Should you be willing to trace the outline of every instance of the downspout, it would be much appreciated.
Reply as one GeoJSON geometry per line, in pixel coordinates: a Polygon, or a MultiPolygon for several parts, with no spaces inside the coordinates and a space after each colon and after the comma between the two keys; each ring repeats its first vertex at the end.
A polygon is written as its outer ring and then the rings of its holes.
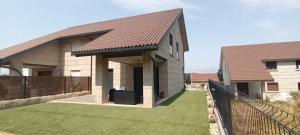
{"type": "MultiPolygon", "coordinates": [[[[155,81],[155,71],[156,63],[155,58],[154,58],[150,55],[148,53],[144,52],[145,55],[152,60],[153,63],[153,93],[155,93],[154,91],[155,91],[154,87],[155,83],[154,85],[155,81]]],[[[155,103],[154,106],[156,104],[157,96],[156,94],[155,96],[154,99],[155,99],[155,103]]],[[[156,93],[157,94],[159,93],[156,93]]]]}
{"type": "Polygon", "coordinates": [[[22,72],[21,72],[15,68],[13,67],[11,67],[0,65],[0,67],[10,69],[16,72],[21,76],[23,76],[22,72]]]}
{"type": "Polygon", "coordinates": [[[91,61],[90,74],[90,85],[89,83],[90,87],[90,95],[92,92],[92,74],[93,72],[92,71],[93,67],[92,69],[93,65],[93,56],[91,56],[91,61]]]}

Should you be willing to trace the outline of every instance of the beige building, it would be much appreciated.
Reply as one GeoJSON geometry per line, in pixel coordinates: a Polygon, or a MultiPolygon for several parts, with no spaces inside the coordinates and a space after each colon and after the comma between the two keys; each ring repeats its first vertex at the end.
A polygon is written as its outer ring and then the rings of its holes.
{"type": "Polygon", "coordinates": [[[191,83],[191,87],[194,88],[204,90],[208,90],[209,86],[208,82],[210,81],[208,80],[219,81],[217,74],[218,73],[191,73],[190,76],[191,83]]]}
{"type": "Polygon", "coordinates": [[[137,100],[137,104],[141,104],[146,107],[154,107],[158,101],[171,97],[180,91],[184,89],[184,52],[189,51],[182,8],[172,10],[159,12],[95,23],[77,26],[69,28],[5,49],[0,51],[0,60],[2,67],[8,67],[10,70],[10,76],[17,76],[21,75],[30,76],[88,76],[92,78],[92,93],[96,98],[97,104],[103,104],[107,103],[110,89],[122,90],[133,93],[137,100]]]}
{"type": "Polygon", "coordinates": [[[300,90],[300,41],[294,42],[287,42],[273,43],[252,45],[234,46],[222,47],[220,67],[222,69],[224,82],[225,85],[231,88],[236,92],[240,92],[251,96],[258,97],[264,97],[269,96],[281,92],[296,92],[300,90]]]}

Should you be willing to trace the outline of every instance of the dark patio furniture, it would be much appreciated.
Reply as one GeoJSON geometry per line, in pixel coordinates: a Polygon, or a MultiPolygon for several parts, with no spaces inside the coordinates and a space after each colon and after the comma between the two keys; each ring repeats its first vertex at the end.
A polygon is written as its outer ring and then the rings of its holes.
{"type": "Polygon", "coordinates": [[[129,91],[117,90],[115,93],[114,99],[114,103],[119,104],[125,104],[132,105],[136,105],[136,96],[135,92],[131,91],[129,91]]]}
{"type": "Polygon", "coordinates": [[[110,102],[114,101],[115,93],[116,93],[116,89],[110,89],[109,94],[109,100],[110,102]]]}

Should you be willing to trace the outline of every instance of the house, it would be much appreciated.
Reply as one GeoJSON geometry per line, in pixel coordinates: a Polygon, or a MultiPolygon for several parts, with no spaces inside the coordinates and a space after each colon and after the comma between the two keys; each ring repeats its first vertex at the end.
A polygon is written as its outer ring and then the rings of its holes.
{"type": "Polygon", "coordinates": [[[72,27],[44,36],[34,39],[0,51],[0,64],[9,68],[11,76],[25,75],[34,76],[90,76],[92,79],[92,93],[96,98],[97,104],[104,104],[108,102],[108,93],[111,88],[122,89],[133,92],[141,104],[145,107],[154,107],[159,100],[166,99],[173,96],[184,88],[184,53],[189,50],[183,13],[183,9],[175,9],[164,11],[111,20],[72,27]]]}
{"type": "Polygon", "coordinates": [[[190,76],[191,83],[191,87],[196,88],[201,88],[199,89],[207,90],[208,88],[208,80],[219,81],[218,77],[216,73],[191,73],[190,76]]]}
{"type": "Polygon", "coordinates": [[[231,46],[223,47],[221,51],[221,56],[220,67],[222,71],[224,82],[224,84],[234,90],[235,93],[240,92],[252,96],[266,98],[264,97],[269,96],[279,92],[294,92],[299,91],[300,87],[300,41],[293,42],[289,42],[271,43],[251,45],[231,46]]]}

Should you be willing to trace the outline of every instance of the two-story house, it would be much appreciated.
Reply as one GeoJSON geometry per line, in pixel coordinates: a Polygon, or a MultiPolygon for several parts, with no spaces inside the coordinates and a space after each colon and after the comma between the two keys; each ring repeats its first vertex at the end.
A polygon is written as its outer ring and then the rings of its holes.
{"type": "Polygon", "coordinates": [[[251,96],[260,97],[265,97],[272,94],[280,92],[294,92],[300,90],[300,40],[295,42],[287,42],[271,43],[250,45],[232,46],[222,47],[221,54],[220,67],[222,70],[224,84],[229,87],[236,92],[240,92],[251,96]]]}
{"type": "Polygon", "coordinates": [[[22,75],[31,76],[88,76],[92,78],[92,92],[98,104],[104,104],[108,102],[108,93],[111,88],[128,91],[134,94],[139,103],[146,107],[154,107],[157,101],[171,97],[183,89],[184,89],[184,53],[189,50],[184,19],[182,8],[170,10],[145,14],[106,21],[76,26],[72,27],[47,35],[1,50],[0,51],[0,66],[10,68],[9,74],[12,76],[18,76],[22,75]]]}

